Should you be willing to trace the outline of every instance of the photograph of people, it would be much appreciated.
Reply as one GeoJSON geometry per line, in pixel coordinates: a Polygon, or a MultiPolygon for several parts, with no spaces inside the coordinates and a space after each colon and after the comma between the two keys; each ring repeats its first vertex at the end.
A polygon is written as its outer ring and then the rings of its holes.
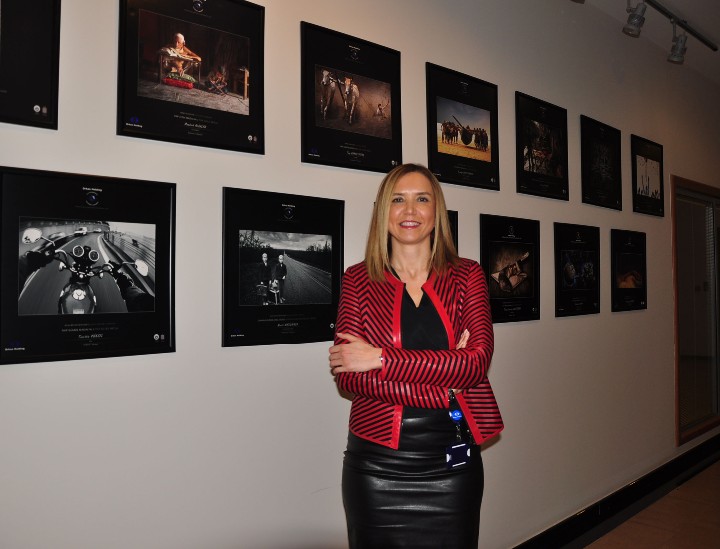
{"type": "Polygon", "coordinates": [[[261,259],[262,259],[259,269],[258,288],[259,286],[258,294],[260,295],[263,306],[269,304],[268,298],[269,299],[268,293],[272,274],[270,266],[268,262],[268,257],[267,253],[262,253],[261,259]]]}
{"type": "Polygon", "coordinates": [[[249,78],[250,40],[246,37],[141,9],[138,18],[138,64],[136,93],[139,97],[206,108],[246,116],[250,115],[249,78]]]}
{"type": "Polygon", "coordinates": [[[451,236],[446,207],[440,184],[426,167],[406,163],[393,169],[382,181],[373,208],[364,261],[347,268],[341,290],[335,344],[329,350],[329,365],[339,390],[352,395],[348,440],[343,464],[342,491],[350,547],[477,548],[480,510],[485,480],[479,446],[502,431],[502,420],[487,377],[494,347],[493,330],[485,275],[478,262],[458,257],[451,236]]]}
{"type": "Polygon", "coordinates": [[[248,229],[238,230],[239,244],[238,264],[239,284],[238,305],[244,306],[269,305],[295,305],[328,304],[332,303],[332,268],[333,252],[332,235],[248,229]],[[261,296],[259,304],[256,296],[261,296]]]}
{"type": "Polygon", "coordinates": [[[202,61],[201,57],[192,51],[186,46],[185,37],[180,33],[176,33],[173,37],[173,41],[160,51],[172,58],[168,63],[171,68],[171,72],[175,72],[182,76],[185,74],[185,70],[196,63],[202,61]]]}
{"type": "Polygon", "coordinates": [[[489,130],[491,126],[491,115],[490,111],[437,96],[437,152],[445,154],[464,157],[487,162],[492,162],[492,141],[489,134],[489,130]]]}
{"type": "Polygon", "coordinates": [[[284,256],[280,254],[276,263],[273,268],[273,281],[277,282],[278,286],[278,298],[280,303],[284,303],[285,301],[284,293],[285,283],[287,275],[287,267],[284,263],[284,256]]]}

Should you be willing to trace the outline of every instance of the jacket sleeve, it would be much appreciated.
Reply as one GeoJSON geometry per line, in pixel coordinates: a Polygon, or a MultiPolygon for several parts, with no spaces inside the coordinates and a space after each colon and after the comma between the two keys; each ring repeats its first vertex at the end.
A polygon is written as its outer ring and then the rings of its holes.
{"type": "Polygon", "coordinates": [[[448,389],[437,386],[431,386],[397,381],[383,381],[378,377],[379,370],[373,370],[363,373],[341,373],[336,376],[336,381],[338,388],[353,394],[392,404],[422,408],[447,408],[449,404],[448,399],[448,389]]]}
{"type": "MultiPolygon", "coordinates": [[[[336,381],[338,388],[353,394],[363,396],[392,404],[399,404],[408,406],[430,408],[443,408],[448,406],[447,388],[397,380],[384,380],[380,378],[380,370],[375,369],[367,372],[357,373],[341,373],[336,376],[336,381]]],[[[355,271],[347,271],[343,279],[338,311],[337,332],[352,334],[366,341],[373,341],[372,334],[366,333],[360,304],[361,300],[360,283],[355,271]]],[[[342,342],[336,337],[335,344],[342,342]]]]}
{"type": "Polygon", "coordinates": [[[486,278],[479,264],[473,261],[464,268],[458,271],[457,276],[464,279],[459,282],[464,291],[459,295],[460,333],[467,329],[471,335],[465,349],[436,351],[424,350],[408,350],[391,347],[383,347],[384,367],[378,371],[381,381],[401,381],[415,384],[463,389],[476,386],[485,378],[493,355],[494,341],[486,278]]]}

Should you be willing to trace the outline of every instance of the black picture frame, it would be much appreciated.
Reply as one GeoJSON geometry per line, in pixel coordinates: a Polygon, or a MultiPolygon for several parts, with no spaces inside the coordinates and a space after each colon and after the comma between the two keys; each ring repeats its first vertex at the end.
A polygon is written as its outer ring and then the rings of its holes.
{"type": "Polygon", "coordinates": [[[426,63],[426,90],[428,167],[440,181],[454,184],[499,191],[498,86],[471,76],[430,63],[426,63]]]}
{"type": "Polygon", "coordinates": [[[306,22],[301,23],[301,162],[381,172],[385,173],[402,163],[402,141],[400,75],[400,52],[368,41],[306,22]],[[346,92],[353,100],[345,101],[346,92]]]}
{"type": "Polygon", "coordinates": [[[568,150],[567,111],[568,110],[517,91],[515,95],[516,99],[516,148],[517,192],[536,196],[569,201],[568,150]]]}
{"type": "Polygon", "coordinates": [[[561,317],[600,313],[600,233],[598,227],[554,222],[555,287],[555,317],[561,317]]]}
{"type": "Polygon", "coordinates": [[[646,233],[626,230],[611,229],[611,269],[612,273],[611,286],[611,312],[617,312],[647,309],[647,267],[646,244],[646,233]]]}
{"type": "Polygon", "coordinates": [[[0,258],[0,364],[94,358],[171,352],[175,350],[174,304],[175,184],[1,167],[0,172],[0,258]]]}
{"type": "Polygon", "coordinates": [[[223,304],[222,345],[226,347],[283,343],[301,343],[333,340],[343,265],[343,247],[344,201],[330,199],[225,187],[223,191],[223,304]],[[262,253],[267,254],[267,268],[262,262],[262,253]],[[281,254],[286,269],[279,267],[281,254]]]}
{"type": "Polygon", "coordinates": [[[644,138],[631,134],[631,156],[632,178],[633,212],[664,217],[663,149],[661,145],[644,138]]]}
{"type": "Polygon", "coordinates": [[[264,154],[265,141],[264,118],[264,7],[242,0],[200,0],[181,2],[174,0],[120,0],[120,15],[117,130],[118,135],[260,154],[264,154]],[[176,32],[185,38],[185,48],[201,60],[178,56],[174,43],[176,32]]]}
{"type": "Polygon", "coordinates": [[[621,134],[620,130],[581,114],[580,118],[581,140],[581,164],[582,202],[593,205],[622,211],[621,134]]]}
{"type": "Polygon", "coordinates": [[[480,214],[480,249],[481,265],[486,273],[493,323],[499,323],[538,320],[540,316],[540,240],[539,221],[526,219],[486,214],[480,214]]]}
{"type": "Polygon", "coordinates": [[[457,210],[447,210],[448,218],[452,235],[452,238],[456,251],[458,250],[459,242],[459,215],[457,210]]]}
{"type": "Polygon", "coordinates": [[[0,122],[38,127],[57,130],[58,126],[58,86],[61,1],[57,0],[2,0],[0,8],[0,122]]]}

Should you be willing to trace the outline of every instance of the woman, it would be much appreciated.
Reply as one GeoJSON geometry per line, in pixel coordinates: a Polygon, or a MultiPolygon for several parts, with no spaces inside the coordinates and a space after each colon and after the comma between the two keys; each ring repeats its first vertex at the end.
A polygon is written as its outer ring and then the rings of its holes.
{"type": "Polygon", "coordinates": [[[477,548],[483,471],[478,445],[501,431],[502,421],[486,375],[493,352],[493,332],[484,273],[478,263],[458,257],[452,241],[441,185],[428,169],[410,163],[394,169],[383,179],[375,202],[364,262],[350,267],[344,277],[340,301],[335,345],[330,348],[330,367],[340,390],[353,394],[347,447],[343,467],[343,496],[351,548],[405,547],[420,548],[477,548]]]}

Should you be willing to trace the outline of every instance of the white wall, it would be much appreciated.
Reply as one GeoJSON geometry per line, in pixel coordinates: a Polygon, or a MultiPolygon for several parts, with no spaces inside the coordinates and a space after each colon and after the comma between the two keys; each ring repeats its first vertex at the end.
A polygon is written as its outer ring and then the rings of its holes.
{"type": "MultiPolygon", "coordinates": [[[[63,0],[58,132],[0,124],[0,165],[177,182],[177,353],[161,355],[0,367],[0,546],[4,549],[127,549],[329,548],[346,546],[339,480],[349,404],[337,395],[326,362],[328,343],[221,349],[221,187],[234,186],[344,199],[346,203],[345,265],[360,261],[379,174],[300,163],[299,24],[302,19],[402,51],[403,160],[426,162],[424,73],[426,60],[499,84],[500,192],[445,185],[448,206],[459,211],[461,255],[479,259],[478,215],[486,212],[541,220],[541,321],[496,325],[496,352],[490,374],[508,427],[499,440],[485,449],[486,491],[482,514],[481,547],[501,548],[513,546],[691,448],[674,445],[673,295],[670,219],[632,213],[629,139],[632,132],[664,145],[666,209],[669,213],[670,173],[720,187],[716,161],[720,132],[719,89],[683,67],[665,63],[666,51],[622,35],[619,24],[593,7],[564,0],[533,2],[518,0],[367,0],[353,3],[324,0],[261,0],[266,7],[266,155],[260,156],[115,136],[118,6],[113,0],[63,0]],[[515,194],[514,92],[518,90],[568,109],[571,201],[565,202],[515,194]],[[601,314],[582,317],[554,319],[552,222],[592,224],[601,228],[601,314]],[[583,205],[580,198],[579,114],[584,114],[621,129],[623,142],[623,212],[583,205]],[[611,227],[647,232],[648,310],[610,313],[609,236],[611,227]]],[[[701,46],[690,38],[688,56],[701,46]]]]}

